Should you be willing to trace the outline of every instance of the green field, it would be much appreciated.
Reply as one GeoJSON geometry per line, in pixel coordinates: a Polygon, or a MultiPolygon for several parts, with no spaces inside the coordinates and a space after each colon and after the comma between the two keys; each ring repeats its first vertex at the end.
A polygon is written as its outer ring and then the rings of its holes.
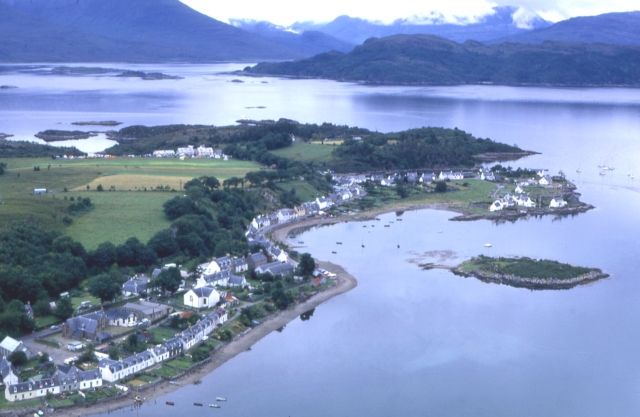
{"type": "Polygon", "coordinates": [[[176,196],[176,193],[166,192],[80,192],[68,193],[72,195],[87,196],[94,202],[94,209],[74,219],[74,223],[65,229],[67,234],[84,245],[86,249],[93,249],[105,241],[110,241],[115,244],[119,244],[134,236],[145,243],[157,232],[168,227],[170,223],[164,215],[163,208],[164,202],[176,196]]]}
{"type": "Polygon", "coordinates": [[[304,181],[288,181],[276,183],[278,187],[284,191],[290,191],[291,189],[295,190],[297,196],[303,201],[310,201],[320,196],[320,193],[310,184],[304,181]]]}
{"type": "Polygon", "coordinates": [[[272,152],[278,156],[299,161],[310,162],[325,162],[332,159],[332,152],[338,146],[332,144],[310,143],[298,141],[291,146],[273,151],[272,152]]]}
{"type": "Polygon", "coordinates": [[[90,249],[105,241],[111,241],[115,244],[122,243],[128,238],[134,236],[145,242],[154,234],[168,225],[162,210],[163,203],[177,194],[183,184],[191,178],[201,176],[214,176],[223,180],[232,176],[243,177],[247,172],[261,169],[260,165],[245,161],[193,160],[134,158],[67,160],[53,160],[46,158],[12,158],[0,160],[7,164],[7,171],[0,178],[0,224],[18,220],[36,221],[47,227],[64,231],[90,249]],[[63,226],[63,218],[68,215],[66,208],[71,204],[70,197],[89,197],[95,207],[84,214],[73,217],[73,224],[68,227],[63,226]],[[47,188],[48,194],[41,196],[33,196],[33,188],[47,188]],[[175,192],[151,192],[158,186],[175,190],[175,192]],[[116,191],[96,192],[99,183],[107,191],[113,185],[116,191]],[[35,171],[36,165],[41,170],[35,171]]]}

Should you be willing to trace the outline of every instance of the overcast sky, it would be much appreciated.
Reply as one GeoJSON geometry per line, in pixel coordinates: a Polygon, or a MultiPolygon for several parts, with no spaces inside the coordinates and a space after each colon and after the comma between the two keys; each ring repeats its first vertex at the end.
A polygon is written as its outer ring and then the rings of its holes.
{"type": "Polygon", "coordinates": [[[640,2],[636,0],[466,0],[396,0],[390,1],[368,0],[327,0],[317,1],[295,0],[180,0],[193,8],[222,21],[238,18],[270,21],[282,25],[288,25],[296,21],[329,21],[340,15],[347,15],[386,22],[413,16],[427,16],[435,11],[449,18],[455,17],[473,18],[487,14],[495,5],[514,5],[539,14],[548,20],[556,21],[575,16],[599,14],[614,11],[628,11],[640,9],[640,2]]]}

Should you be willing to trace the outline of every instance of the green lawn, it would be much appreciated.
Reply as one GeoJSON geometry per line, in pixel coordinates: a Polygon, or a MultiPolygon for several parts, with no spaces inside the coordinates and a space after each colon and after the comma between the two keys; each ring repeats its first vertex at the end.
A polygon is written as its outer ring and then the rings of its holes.
{"type": "Polygon", "coordinates": [[[157,341],[163,341],[172,338],[177,332],[177,330],[162,326],[152,328],[148,330],[153,336],[156,342],[157,341]]]}
{"type": "Polygon", "coordinates": [[[309,143],[301,141],[298,141],[291,146],[271,152],[277,155],[286,158],[300,161],[317,162],[325,162],[332,159],[332,152],[338,145],[325,145],[318,143],[309,143]]]}
{"type": "Polygon", "coordinates": [[[321,194],[312,186],[308,183],[304,181],[288,181],[277,183],[277,187],[285,191],[289,191],[293,188],[296,192],[297,196],[303,201],[309,201],[313,200],[321,194]]]}

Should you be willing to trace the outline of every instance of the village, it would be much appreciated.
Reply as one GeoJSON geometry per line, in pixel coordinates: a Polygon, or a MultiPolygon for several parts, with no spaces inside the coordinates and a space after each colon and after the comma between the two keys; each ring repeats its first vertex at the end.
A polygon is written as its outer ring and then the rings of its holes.
{"type": "MultiPolygon", "coordinates": [[[[8,336],[0,343],[0,374],[5,387],[5,399],[10,402],[38,399],[50,400],[54,397],[107,389],[118,395],[132,388],[127,382],[170,361],[194,354],[198,347],[209,342],[214,332],[230,320],[237,319],[240,308],[252,305],[251,298],[252,285],[247,278],[250,274],[267,275],[277,279],[289,278],[294,281],[302,279],[296,276],[298,263],[290,254],[268,238],[274,227],[313,217],[334,215],[333,208],[366,197],[368,187],[396,187],[402,183],[418,187],[454,181],[477,180],[497,183],[492,202],[484,208],[485,214],[501,213],[517,208],[520,212],[542,206],[550,210],[561,209],[569,204],[565,198],[574,188],[562,175],[551,176],[544,170],[532,171],[526,170],[514,176],[512,171],[481,168],[467,171],[413,172],[376,174],[333,175],[333,193],[299,205],[254,217],[245,234],[254,252],[245,257],[220,257],[198,266],[195,271],[187,271],[174,264],[162,265],[145,274],[132,275],[122,286],[123,304],[105,309],[87,304],[61,325],[18,341],[8,336]],[[188,323],[188,327],[169,333],[161,340],[150,336],[140,342],[143,350],[118,359],[110,354],[110,348],[130,341],[132,335],[149,335],[170,321],[188,323]],[[162,272],[171,269],[178,269],[182,281],[177,293],[179,300],[163,298],[155,289],[154,282],[162,272]],[[11,362],[17,352],[22,352],[28,361],[52,362],[48,373],[35,375],[19,371],[11,362]],[[250,295],[241,302],[233,293],[239,288],[250,295]],[[94,355],[97,360],[84,362],[80,359],[94,355]]],[[[330,285],[334,275],[319,268],[313,273],[315,286],[330,285]]],[[[168,152],[157,157],[174,157],[168,152]]]]}

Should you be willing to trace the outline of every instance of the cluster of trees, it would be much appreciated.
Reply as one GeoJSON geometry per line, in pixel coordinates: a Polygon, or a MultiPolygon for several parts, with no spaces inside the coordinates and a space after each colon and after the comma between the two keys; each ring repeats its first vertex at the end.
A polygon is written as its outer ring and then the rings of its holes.
{"type": "Polygon", "coordinates": [[[537,171],[531,169],[521,168],[514,169],[511,167],[506,167],[500,164],[497,164],[491,168],[491,171],[506,178],[529,178],[537,176],[537,171]]]}
{"type": "Polygon", "coordinates": [[[519,148],[485,139],[476,138],[470,134],[458,129],[432,128],[419,128],[396,133],[372,135],[367,141],[347,140],[333,152],[337,160],[333,165],[339,171],[359,171],[430,168],[460,166],[472,166],[477,162],[476,155],[487,153],[504,153],[521,152],[519,148]]]}
{"type": "Polygon", "coordinates": [[[4,140],[0,139],[0,154],[3,158],[26,157],[52,157],[60,155],[69,155],[80,156],[85,154],[75,148],[63,147],[56,147],[49,145],[33,143],[34,142],[16,141],[4,140]]]}
{"type": "Polygon", "coordinates": [[[68,213],[74,215],[82,213],[89,210],[93,208],[93,204],[90,198],[79,198],[74,201],[74,197],[70,197],[72,202],[67,208],[68,213]]]}
{"type": "Polygon", "coordinates": [[[19,300],[23,302],[35,302],[41,299],[57,298],[61,292],[68,291],[78,285],[87,276],[87,268],[85,262],[86,253],[82,245],[65,236],[44,229],[32,223],[22,222],[9,225],[0,231],[0,300],[19,300]]]}

